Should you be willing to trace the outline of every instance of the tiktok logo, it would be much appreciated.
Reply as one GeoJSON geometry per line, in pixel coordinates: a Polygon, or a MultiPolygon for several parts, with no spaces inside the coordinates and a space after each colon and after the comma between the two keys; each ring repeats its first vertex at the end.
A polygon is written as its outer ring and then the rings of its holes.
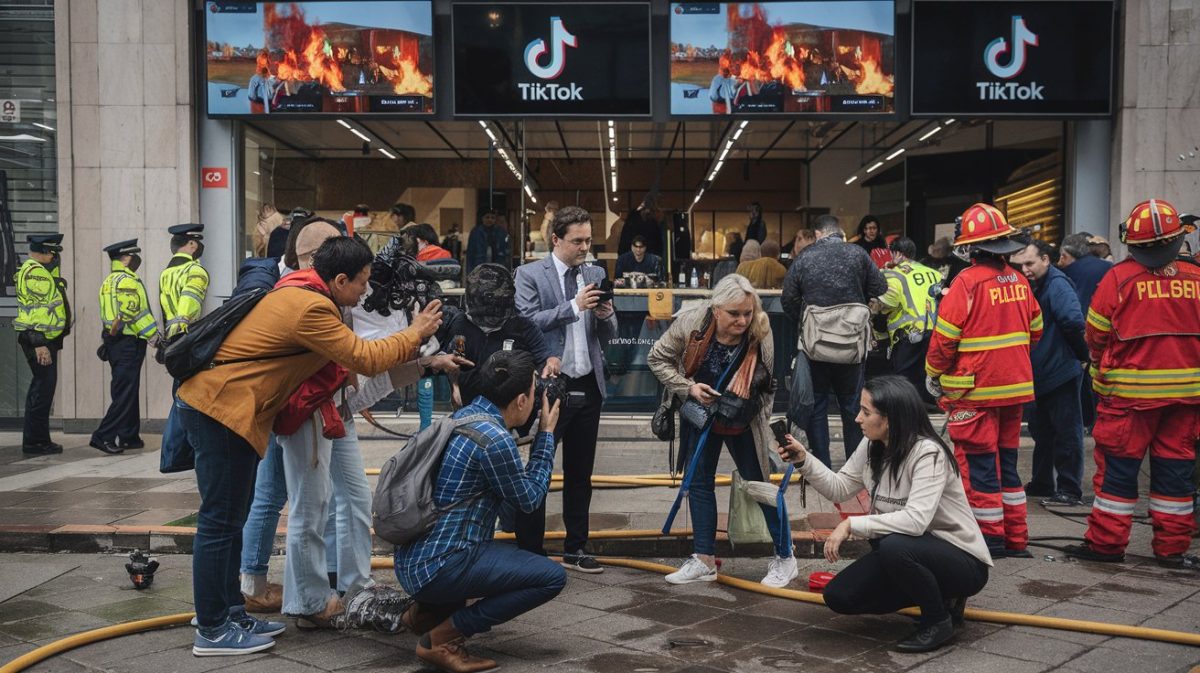
{"type": "Polygon", "coordinates": [[[530,42],[527,46],[524,53],[525,63],[530,72],[537,77],[544,80],[550,80],[555,79],[561,75],[565,67],[565,53],[568,46],[574,48],[578,46],[576,37],[567,31],[560,17],[551,17],[551,40],[552,46],[548,48],[544,39],[539,38],[530,42]],[[540,59],[550,51],[550,62],[544,66],[539,63],[540,59]]]}
{"type": "Polygon", "coordinates": [[[985,49],[984,56],[985,65],[992,74],[1003,79],[1010,79],[1020,74],[1025,66],[1027,53],[1026,46],[1038,46],[1038,36],[1026,27],[1023,17],[1016,15],[1012,17],[1012,46],[1009,62],[1005,65],[1000,64],[1000,56],[1010,52],[1010,45],[1006,38],[1000,37],[990,42],[985,49]]]}

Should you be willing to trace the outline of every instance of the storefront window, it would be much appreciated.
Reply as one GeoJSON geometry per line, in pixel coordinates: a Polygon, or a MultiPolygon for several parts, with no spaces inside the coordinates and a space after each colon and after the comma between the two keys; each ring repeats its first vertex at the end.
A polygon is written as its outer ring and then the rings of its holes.
{"type": "Polygon", "coordinates": [[[23,414],[24,396],[30,374],[16,340],[12,325],[17,311],[13,276],[27,252],[26,234],[58,231],[58,211],[56,114],[54,16],[52,0],[18,0],[0,5],[0,417],[15,417],[23,414]]]}

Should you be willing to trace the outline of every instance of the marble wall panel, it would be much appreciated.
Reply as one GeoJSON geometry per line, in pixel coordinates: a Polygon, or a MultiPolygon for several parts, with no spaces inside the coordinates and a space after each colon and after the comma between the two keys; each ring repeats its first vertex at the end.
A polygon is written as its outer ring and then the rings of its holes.
{"type": "Polygon", "coordinates": [[[109,43],[102,43],[98,45],[99,87],[98,97],[100,105],[139,106],[144,103],[143,84],[143,49],[141,44],[109,43]]]}
{"type": "MultiPolygon", "coordinates": [[[[98,43],[108,43],[139,44],[142,39],[142,0],[102,0],[98,7],[97,23],[98,31],[98,43]]],[[[149,2],[162,2],[171,0],[145,0],[149,2]]]]}
{"type": "MultiPolygon", "coordinates": [[[[103,106],[99,106],[99,126],[100,166],[105,167],[132,168],[145,166],[145,121],[144,108],[140,106],[103,106]]],[[[80,138],[79,142],[87,142],[85,138],[80,138]]]]}

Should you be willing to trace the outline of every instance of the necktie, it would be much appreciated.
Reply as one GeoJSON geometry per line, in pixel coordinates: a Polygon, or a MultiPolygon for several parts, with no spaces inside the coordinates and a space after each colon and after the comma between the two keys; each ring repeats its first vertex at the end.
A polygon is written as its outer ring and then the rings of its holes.
{"type": "Polygon", "coordinates": [[[574,299],[578,291],[577,285],[580,271],[580,267],[576,266],[568,269],[565,274],[564,291],[565,298],[569,301],[574,299]]]}

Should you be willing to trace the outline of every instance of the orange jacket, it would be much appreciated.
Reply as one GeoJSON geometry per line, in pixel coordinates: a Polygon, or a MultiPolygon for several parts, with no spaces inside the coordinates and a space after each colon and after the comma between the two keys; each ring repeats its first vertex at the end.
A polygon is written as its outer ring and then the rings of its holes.
{"type": "Polygon", "coordinates": [[[1154,408],[1176,404],[1200,404],[1200,266],[1181,259],[1156,274],[1129,257],[1112,267],[1098,284],[1087,314],[1086,337],[1091,354],[1094,390],[1124,408],[1154,408]]]}
{"type": "Polygon", "coordinates": [[[1030,350],[1041,336],[1043,321],[1039,305],[1025,277],[1006,263],[987,259],[977,260],[955,278],[940,306],[926,361],[926,371],[931,376],[939,379],[948,402],[959,407],[985,407],[1006,406],[1031,401],[1034,397],[1030,350]]]}

